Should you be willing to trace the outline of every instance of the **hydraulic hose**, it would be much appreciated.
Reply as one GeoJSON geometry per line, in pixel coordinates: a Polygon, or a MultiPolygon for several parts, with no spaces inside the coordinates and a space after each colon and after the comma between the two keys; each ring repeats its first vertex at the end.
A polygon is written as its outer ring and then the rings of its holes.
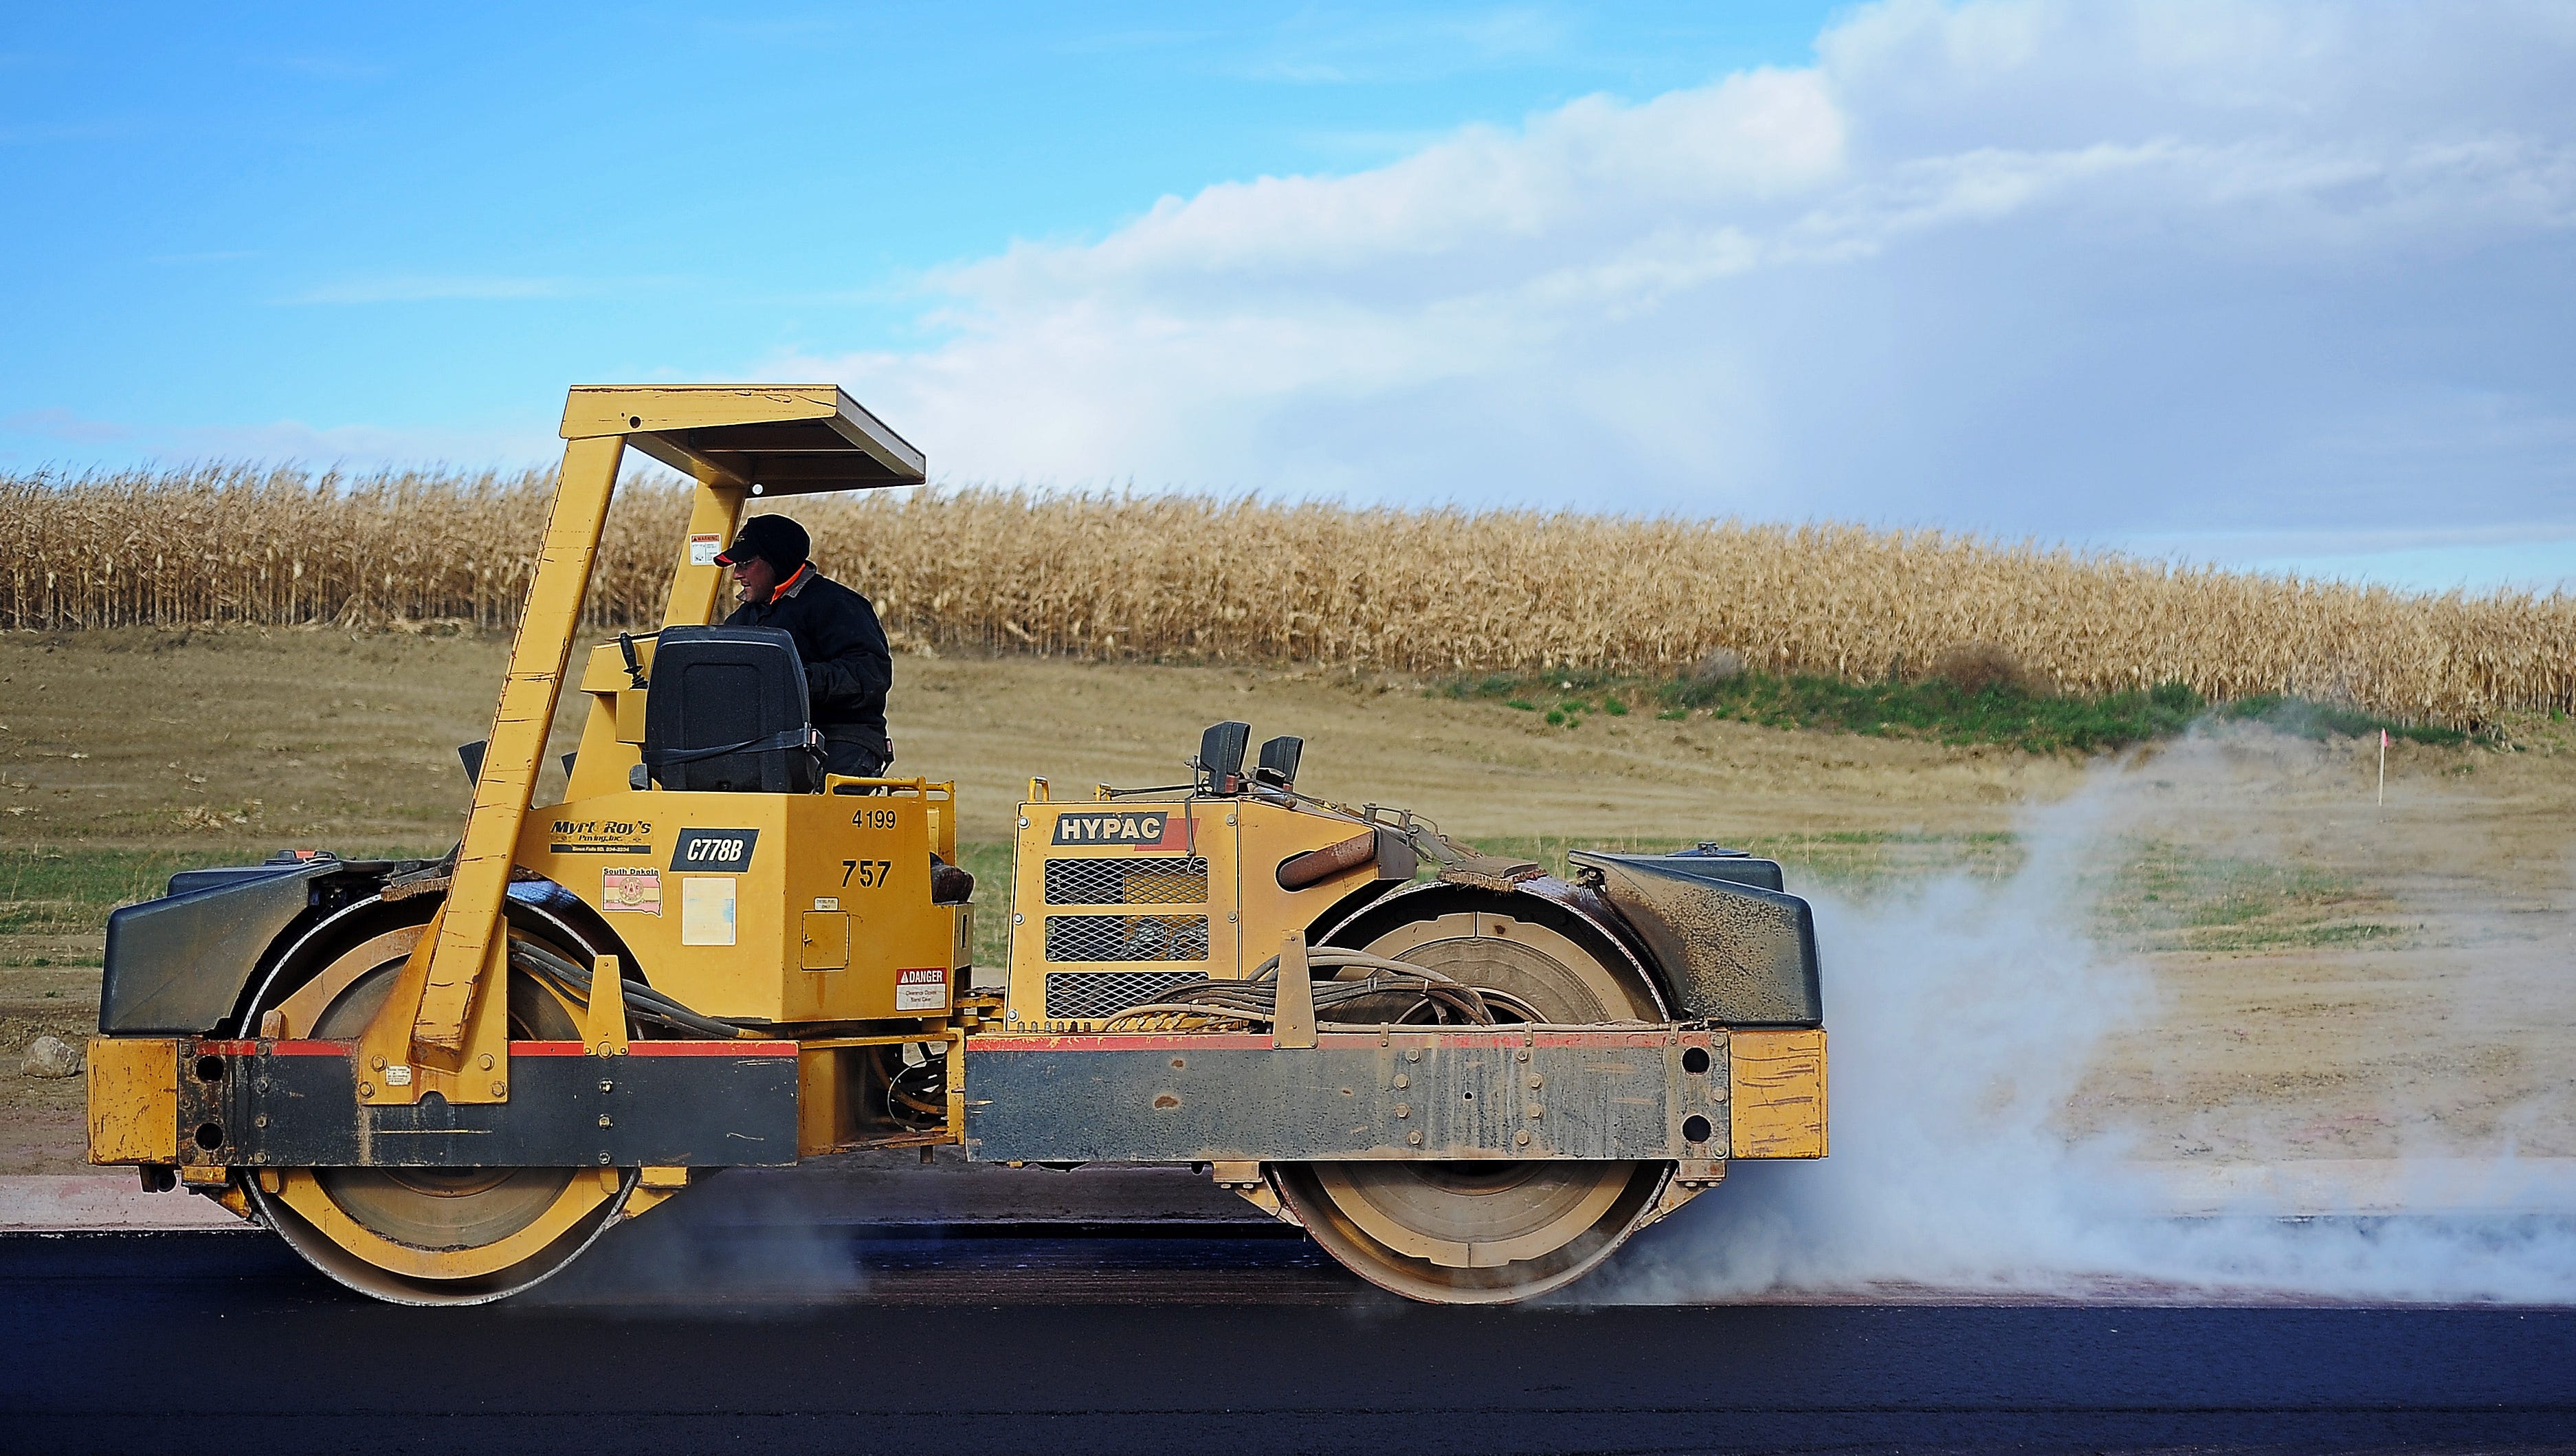
{"type": "MultiPolygon", "coordinates": [[[[623,983],[622,994],[631,1013],[639,1019],[710,1037],[725,1039],[758,1039],[760,1033],[693,1011],[648,986],[632,981],[623,983]]],[[[522,940],[513,940],[509,949],[512,963],[554,982],[572,999],[587,1007],[591,998],[592,973],[543,946],[522,940]]]]}

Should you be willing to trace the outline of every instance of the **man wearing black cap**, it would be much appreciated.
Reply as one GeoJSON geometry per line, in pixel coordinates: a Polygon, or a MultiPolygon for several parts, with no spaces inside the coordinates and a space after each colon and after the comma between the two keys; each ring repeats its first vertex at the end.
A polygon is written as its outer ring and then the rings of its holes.
{"type": "Polygon", "coordinates": [[[882,627],[868,599],[818,574],[809,560],[810,536],[799,524],[779,514],[749,518],[716,563],[729,567],[743,603],[723,625],[783,629],[791,635],[804,666],[814,725],[826,735],[828,773],[878,776],[892,760],[884,709],[892,674],[890,653],[882,627]]]}

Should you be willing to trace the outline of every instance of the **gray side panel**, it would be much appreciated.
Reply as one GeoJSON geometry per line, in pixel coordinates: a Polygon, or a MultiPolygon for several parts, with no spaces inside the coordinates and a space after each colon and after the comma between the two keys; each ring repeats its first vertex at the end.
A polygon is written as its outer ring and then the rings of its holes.
{"type": "Polygon", "coordinates": [[[368,1107],[359,1103],[352,1059],[342,1055],[274,1055],[271,1042],[183,1043],[178,1129],[183,1163],[219,1166],[507,1167],[786,1166],[797,1161],[797,1057],[790,1055],[513,1056],[510,1102],[453,1106],[436,1097],[417,1105],[368,1107]],[[244,1044],[261,1049],[249,1055],[234,1054],[244,1044]]]}
{"type": "Polygon", "coordinates": [[[268,947],[309,906],[311,880],[346,867],[335,861],[320,861],[257,875],[174,877],[174,895],[117,910],[110,917],[107,930],[99,1029],[106,1035],[212,1033],[230,1015],[268,947]]]}
{"type": "Polygon", "coordinates": [[[1443,1046],[1423,1038],[1330,1037],[1314,1049],[1190,1048],[1185,1037],[1158,1038],[1150,1049],[1067,1049],[1035,1037],[1021,1050],[998,1038],[966,1046],[967,1147],[974,1160],[1187,1162],[1438,1158],[1647,1160],[1723,1156],[1729,1141],[1724,1033],[1693,1032],[1632,1046],[1443,1046]],[[1705,1051],[1700,1073],[1685,1070],[1686,1052],[1705,1051]]]}
{"type": "Polygon", "coordinates": [[[1579,857],[1603,876],[1602,891],[1664,969],[1687,1015],[1732,1026],[1813,1027],[1822,1024],[1820,976],[1811,908],[1797,897],[1741,885],[1730,885],[1636,861],[1588,853],[1579,857]]]}

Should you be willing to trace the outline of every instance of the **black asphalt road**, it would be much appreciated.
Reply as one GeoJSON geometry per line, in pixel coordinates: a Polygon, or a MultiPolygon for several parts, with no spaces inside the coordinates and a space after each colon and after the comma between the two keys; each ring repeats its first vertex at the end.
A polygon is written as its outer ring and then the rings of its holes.
{"type": "Polygon", "coordinates": [[[0,1448],[10,1452],[440,1453],[871,1452],[1505,1452],[2576,1449],[2576,1311],[2495,1309],[1831,1306],[1420,1308],[1361,1289],[1298,1239],[1211,1227],[1156,1232],[1017,1226],[968,1231],[829,1229],[755,1241],[611,1239],[586,1263],[517,1303],[474,1310],[405,1310],[365,1303],[308,1273],[266,1235],[231,1233],[0,1238],[0,1448]]]}

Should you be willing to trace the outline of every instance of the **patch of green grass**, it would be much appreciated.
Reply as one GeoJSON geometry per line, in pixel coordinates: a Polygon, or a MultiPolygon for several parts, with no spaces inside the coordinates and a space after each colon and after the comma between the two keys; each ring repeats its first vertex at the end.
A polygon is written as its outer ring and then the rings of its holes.
{"type": "Polygon", "coordinates": [[[2100,752],[2181,733],[2206,705],[2187,685],[2176,683],[2100,698],[2041,696],[2004,684],[1970,692],[1942,679],[1859,684],[1811,675],[1777,676],[1747,672],[1716,682],[1666,684],[1661,695],[1673,705],[1706,710],[1713,716],[1784,728],[1822,728],[1868,735],[1924,738],[1952,744],[2001,743],[2033,752],[2100,752]]]}
{"type": "Polygon", "coordinates": [[[0,849],[0,934],[65,934],[102,930],[109,910],[160,894],[169,876],[179,871],[241,861],[239,851],[90,849],[74,847],[10,846],[0,849]]]}
{"type": "MultiPolygon", "coordinates": [[[[2107,943],[2145,951],[2238,952],[2395,944],[2408,928],[2386,923],[2388,898],[2351,878],[2302,865],[2216,855],[2160,840],[2120,843],[2084,875],[2071,915],[2089,918],[2091,935],[2107,943]]],[[[2007,831],[1943,834],[1906,831],[1843,830],[1720,836],[1725,845],[1780,862],[1791,894],[1824,888],[1865,902],[1947,874],[1997,882],[2022,871],[2029,859],[2021,836],[2007,831]]],[[[1626,853],[1669,853],[1690,845],[1659,837],[1495,836],[1471,841],[1486,854],[1534,861],[1559,878],[1571,878],[1570,852],[1589,848],[1626,853]]]]}
{"type": "Polygon", "coordinates": [[[2151,950],[2243,950],[2310,947],[2365,942],[2399,933],[2393,926],[2354,921],[2356,913],[2385,909],[2384,900],[2352,879],[2300,864],[2206,854],[2164,841],[2135,842],[2094,875],[2096,924],[2106,937],[2151,950]]]}
{"type": "MultiPolygon", "coordinates": [[[[255,863],[266,856],[263,850],[234,847],[133,849],[35,846],[0,846],[0,935],[102,933],[108,913],[121,906],[160,896],[170,876],[183,870],[255,863]]],[[[388,857],[423,854],[418,850],[387,852],[388,857]]],[[[348,857],[365,857],[351,850],[348,857]]]]}
{"type": "Polygon", "coordinates": [[[2175,736],[2204,719],[2257,721],[2304,737],[2358,736],[2385,728],[2393,735],[2429,745],[2459,745],[2467,736],[2452,729],[2406,725],[2348,708],[2274,695],[2251,697],[2213,706],[2180,681],[2099,697],[2033,693],[2007,683],[1970,690],[1940,678],[1856,684],[1825,676],[1745,671],[1724,679],[1654,681],[1593,673],[1461,676],[1437,690],[1459,700],[1499,700],[1512,709],[1538,714],[1542,697],[1571,690],[1599,696],[1561,697],[1543,716],[1553,726],[1574,726],[1590,713],[1626,717],[1634,704],[1660,702],[1659,721],[1678,721],[1696,714],[1764,726],[1922,739],[1950,744],[1994,743],[2036,752],[2099,753],[2175,736]]]}
{"type": "MultiPolygon", "coordinates": [[[[1837,831],[1821,833],[1720,836],[1718,842],[1758,857],[1779,860],[1792,894],[1803,884],[1827,884],[1846,891],[1863,893],[1935,874],[1959,872],[1995,879],[2017,870],[2023,861],[2020,837],[2009,832],[1930,834],[1896,831],[1837,831]]],[[[1623,853],[1669,853],[1692,845],[1666,837],[1609,837],[1507,836],[1473,838],[1474,847],[1491,855],[1532,860],[1560,879],[1570,874],[1569,851],[1591,849],[1623,853]]]]}
{"type": "Polygon", "coordinates": [[[2259,925],[2208,932],[2191,936],[2189,948],[2204,951],[2246,951],[2376,945],[2393,942],[2405,932],[2403,927],[2374,923],[2349,923],[2314,925],[2259,925]]]}
{"type": "Polygon", "coordinates": [[[957,846],[960,866],[976,877],[972,951],[976,965],[999,968],[1007,964],[1010,933],[1013,845],[1006,842],[962,842],[957,846]]]}
{"type": "Polygon", "coordinates": [[[2356,737],[2384,730],[2396,738],[2434,746],[2451,746],[2465,742],[2468,734],[2448,728],[2404,724],[2352,708],[2295,697],[2266,694],[2233,700],[2218,706],[2212,714],[2219,719],[2258,721],[2284,733],[2316,740],[2333,736],[2356,737]]]}

